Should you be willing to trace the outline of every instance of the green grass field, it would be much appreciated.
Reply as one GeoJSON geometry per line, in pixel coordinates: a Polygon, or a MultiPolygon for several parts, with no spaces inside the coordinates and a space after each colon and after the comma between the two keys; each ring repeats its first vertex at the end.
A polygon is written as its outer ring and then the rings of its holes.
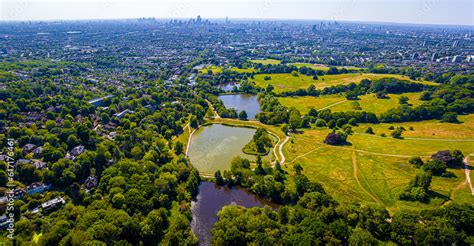
{"type": "MultiPolygon", "coordinates": [[[[325,72],[329,70],[330,66],[322,64],[301,63],[290,63],[290,65],[293,65],[299,68],[300,67],[307,67],[311,68],[315,70],[320,70],[325,72]]],[[[363,69],[353,66],[334,66],[340,69],[344,68],[349,69],[363,69]]]]}
{"type": "MultiPolygon", "coordinates": [[[[199,73],[207,74],[209,70],[211,70],[213,74],[221,73],[224,69],[223,67],[217,66],[211,65],[213,66],[206,67],[198,70],[199,73]]],[[[227,69],[229,70],[241,73],[251,73],[257,71],[253,68],[242,68],[232,67],[227,69]]]]}
{"type": "Polygon", "coordinates": [[[414,137],[423,138],[433,138],[448,139],[452,138],[457,139],[474,139],[474,114],[470,114],[472,115],[460,116],[457,118],[464,123],[460,124],[454,123],[443,123],[438,120],[434,120],[419,122],[390,123],[372,124],[361,124],[352,130],[357,133],[364,133],[368,126],[372,127],[376,137],[383,133],[389,137],[391,130],[387,129],[391,126],[397,127],[400,126],[406,129],[403,134],[403,137],[410,138],[414,137]],[[413,126],[413,131],[408,129],[413,126]]]}
{"type": "Polygon", "coordinates": [[[298,97],[282,97],[278,98],[282,104],[288,107],[294,107],[304,114],[308,113],[311,108],[319,109],[330,109],[334,112],[347,111],[355,111],[353,104],[354,102],[358,102],[362,111],[372,112],[378,114],[386,111],[391,108],[399,107],[399,97],[403,95],[409,97],[409,103],[413,106],[417,106],[422,104],[422,101],[418,99],[422,93],[405,93],[403,94],[389,94],[387,99],[379,99],[373,94],[364,95],[359,97],[359,100],[346,100],[343,95],[328,95],[317,97],[308,96],[298,97]]]}
{"type": "Polygon", "coordinates": [[[281,62],[280,60],[270,59],[260,59],[258,60],[248,60],[251,62],[255,63],[259,63],[263,65],[276,64],[280,64],[281,62]]]}
{"type": "MultiPolygon", "coordinates": [[[[438,125],[442,123],[432,121],[418,122],[411,133],[411,139],[398,139],[360,134],[349,135],[348,141],[352,144],[345,146],[330,146],[322,143],[324,138],[331,130],[321,129],[304,130],[304,134],[292,134],[292,139],[283,147],[283,152],[286,157],[285,168],[291,173],[293,164],[299,163],[304,167],[303,171],[310,179],[321,183],[327,191],[342,203],[358,202],[365,203],[377,203],[394,211],[402,208],[407,209],[420,209],[440,205],[450,198],[455,202],[474,202],[474,198],[470,193],[469,187],[465,183],[465,176],[464,169],[450,169],[457,177],[449,178],[434,177],[431,187],[441,198],[432,198],[428,204],[402,201],[398,200],[398,194],[415,175],[418,170],[407,162],[411,156],[420,156],[427,158],[437,151],[447,149],[451,150],[460,149],[466,155],[474,152],[474,142],[465,138],[474,135],[472,127],[474,116],[464,116],[466,122],[458,125],[454,124],[438,125]],[[426,133],[430,128],[440,133],[446,139],[427,138],[426,133]],[[467,128],[462,133],[457,132],[461,128],[467,128]],[[466,134],[461,138],[459,134],[466,134]]],[[[378,127],[385,128],[389,124],[371,125],[377,132],[378,127]]],[[[355,129],[357,133],[369,125],[362,125],[355,129]]]]}
{"type": "MultiPolygon", "coordinates": [[[[316,86],[316,88],[321,89],[335,85],[358,83],[363,79],[377,79],[390,77],[408,80],[414,82],[419,82],[411,80],[407,77],[399,75],[389,74],[354,73],[348,74],[326,75],[319,76],[318,80],[315,80],[310,76],[299,74],[298,76],[294,76],[291,74],[257,74],[253,80],[257,86],[265,88],[271,83],[275,88],[275,92],[293,91],[297,89],[307,89],[312,84],[316,86]],[[271,80],[265,80],[265,76],[270,76],[271,80]]],[[[433,84],[436,84],[432,82],[422,81],[418,83],[433,84]]]]}

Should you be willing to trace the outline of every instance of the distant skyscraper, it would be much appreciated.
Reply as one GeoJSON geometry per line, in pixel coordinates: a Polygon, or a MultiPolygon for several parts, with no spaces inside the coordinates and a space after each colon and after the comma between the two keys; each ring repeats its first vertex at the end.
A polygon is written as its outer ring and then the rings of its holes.
{"type": "Polygon", "coordinates": [[[197,24],[201,24],[202,20],[200,15],[198,15],[196,21],[197,24]]]}
{"type": "Polygon", "coordinates": [[[228,16],[226,16],[226,18],[225,23],[228,24],[229,24],[228,16]]]}

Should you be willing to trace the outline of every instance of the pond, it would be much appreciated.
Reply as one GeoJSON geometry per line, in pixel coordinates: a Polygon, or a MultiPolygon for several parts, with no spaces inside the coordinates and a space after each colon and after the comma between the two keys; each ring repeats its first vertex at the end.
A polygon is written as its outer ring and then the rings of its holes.
{"type": "Polygon", "coordinates": [[[198,169],[200,173],[213,175],[218,170],[229,170],[231,161],[234,157],[239,156],[251,160],[255,160],[255,156],[244,154],[241,149],[251,140],[256,130],[251,128],[235,127],[227,126],[219,124],[211,124],[213,125],[203,126],[193,135],[188,155],[191,161],[192,165],[198,169]]]}
{"type": "Polygon", "coordinates": [[[230,92],[233,91],[234,87],[239,88],[240,86],[240,84],[236,82],[231,82],[227,83],[217,86],[226,92],[230,92]]]}
{"type": "Polygon", "coordinates": [[[256,195],[251,193],[246,189],[237,187],[229,188],[225,186],[222,187],[210,182],[201,182],[199,189],[199,193],[195,201],[192,202],[191,209],[193,217],[191,223],[191,227],[193,231],[199,239],[201,245],[210,245],[211,231],[213,225],[218,219],[217,214],[225,205],[238,205],[246,207],[256,207],[254,206],[262,207],[266,205],[270,206],[276,210],[277,205],[268,201],[261,199],[256,195]]]}
{"type": "Polygon", "coordinates": [[[255,119],[255,115],[260,112],[260,105],[257,99],[257,96],[253,95],[245,94],[237,94],[233,95],[223,95],[218,97],[219,100],[220,98],[223,102],[225,107],[231,109],[229,108],[234,108],[239,112],[243,110],[245,110],[249,119],[255,119]]]}

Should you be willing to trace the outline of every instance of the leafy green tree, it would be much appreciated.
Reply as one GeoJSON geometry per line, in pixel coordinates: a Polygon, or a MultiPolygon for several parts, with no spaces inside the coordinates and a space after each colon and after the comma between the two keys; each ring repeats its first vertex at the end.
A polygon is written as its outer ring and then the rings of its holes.
{"type": "Polygon", "coordinates": [[[242,120],[247,120],[247,114],[245,110],[242,110],[239,114],[239,119],[242,120]]]}
{"type": "Polygon", "coordinates": [[[289,127],[292,131],[296,131],[297,129],[301,127],[302,123],[302,121],[300,113],[298,110],[293,110],[290,112],[289,127]]]}
{"type": "Polygon", "coordinates": [[[409,98],[406,96],[403,95],[399,97],[399,104],[408,104],[409,98]]]}
{"type": "Polygon", "coordinates": [[[184,147],[183,143],[178,141],[176,144],[174,149],[176,154],[178,155],[183,153],[184,147]]]}
{"type": "Polygon", "coordinates": [[[215,175],[216,184],[219,185],[224,185],[225,183],[224,179],[223,178],[220,170],[218,170],[216,171],[214,177],[215,175]]]}
{"type": "Polygon", "coordinates": [[[293,169],[297,175],[301,175],[301,174],[303,170],[303,166],[302,168],[301,164],[297,163],[295,165],[294,163],[293,169]]]}

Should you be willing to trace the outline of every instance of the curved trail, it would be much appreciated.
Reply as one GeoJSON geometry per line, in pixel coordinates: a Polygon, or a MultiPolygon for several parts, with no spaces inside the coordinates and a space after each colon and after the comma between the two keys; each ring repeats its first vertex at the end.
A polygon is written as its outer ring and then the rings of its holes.
{"type": "Polygon", "coordinates": [[[220,116],[213,106],[211,102],[206,99],[204,100],[206,101],[213,112],[214,114],[214,118],[216,119],[218,119],[222,118],[220,116]]]}
{"type": "Polygon", "coordinates": [[[346,102],[348,100],[342,100],[344,101],[340,101],[329,105],[318,110],[322,110],[327,109],[342,103],[346,102]]]}
{"type": "Polygon", "coordinates": [[[284,141],[280,144],[279,149],[279,153],[281,157],[281,159],[280,164],[284,164],[285,160],[285,156],[283,154],[283,147],[290,138],[287,134],[286,137],[284,141]]]}
{"type": "MultiPolygon", "coordinates": [[[[405,158],[410,158],[414,156],[415,155],[404,155],[390,154],[386,154],[382,153],[374,152],[363,150],[351,148],[340,146],[327,145],[322,143],[317,143],[316,141],[316,144],[321,145],[323,145],[327,147],[336,148],[347,150],[355,151],[360,153],[364,153],[373,155],[384,156],[392,157],[405,158]]],[[[429,156],[419,156],[422,157],[431,157],[429,156]]]]}
{"type": "Polygon", "coordinates": [[[474,197],[474,188],[473,188],[470,176],[470,169],[469,160],[469,156],[472,155],[472,154],[468,155],[467,155],[463,160],[465,167],[466,182],[468,183],[471,191],[471,193],[474,197]]]}
{"type": "Polygon", "coordinates": [[[305,156],[319,149],[324,148],[324,146],[320,146],[322,147],[318,147],[314,149],[303,154],[297,156],[292,160],[287,163],[292,163],[297,159],[305,156]]]}
{"type": "MultiPolygon", "coordinates": [[[[399,140],[410,140],[429,141],[437,141],[456,142],[474,142],[474,139],[459,139],[441,138],[423,138],[407,137],[403,137],[403,138],[399,140]]],[[[353,134],[360,135],[369,136],[373,137],[382,138],[388,139],[385,137],[379,136],[371,134],[362,133],[358,133],[356,132],[353,134]]]]}
{"type": "Polygon", "coordinates": [[[359,187],[373,199],[376,203],[383,204],[378,198],[362,186],[358,176],[357,157],[356,150],[354,146],[353,147],[352,155],[353,173],[354,177],[359,187]]]}
{"type": "MultiPolygon", "coordinates": [[[[190,135],[188,139],[188,143],[187,143],[185,155],[188,156],[188,153],[190,148],[192,137],[195,132],[199,127],[195,129],[190,133],[190,135]]],[[[191,131],[191,128],[189,124],[188,127],[188,131],[191,131]]]]}

